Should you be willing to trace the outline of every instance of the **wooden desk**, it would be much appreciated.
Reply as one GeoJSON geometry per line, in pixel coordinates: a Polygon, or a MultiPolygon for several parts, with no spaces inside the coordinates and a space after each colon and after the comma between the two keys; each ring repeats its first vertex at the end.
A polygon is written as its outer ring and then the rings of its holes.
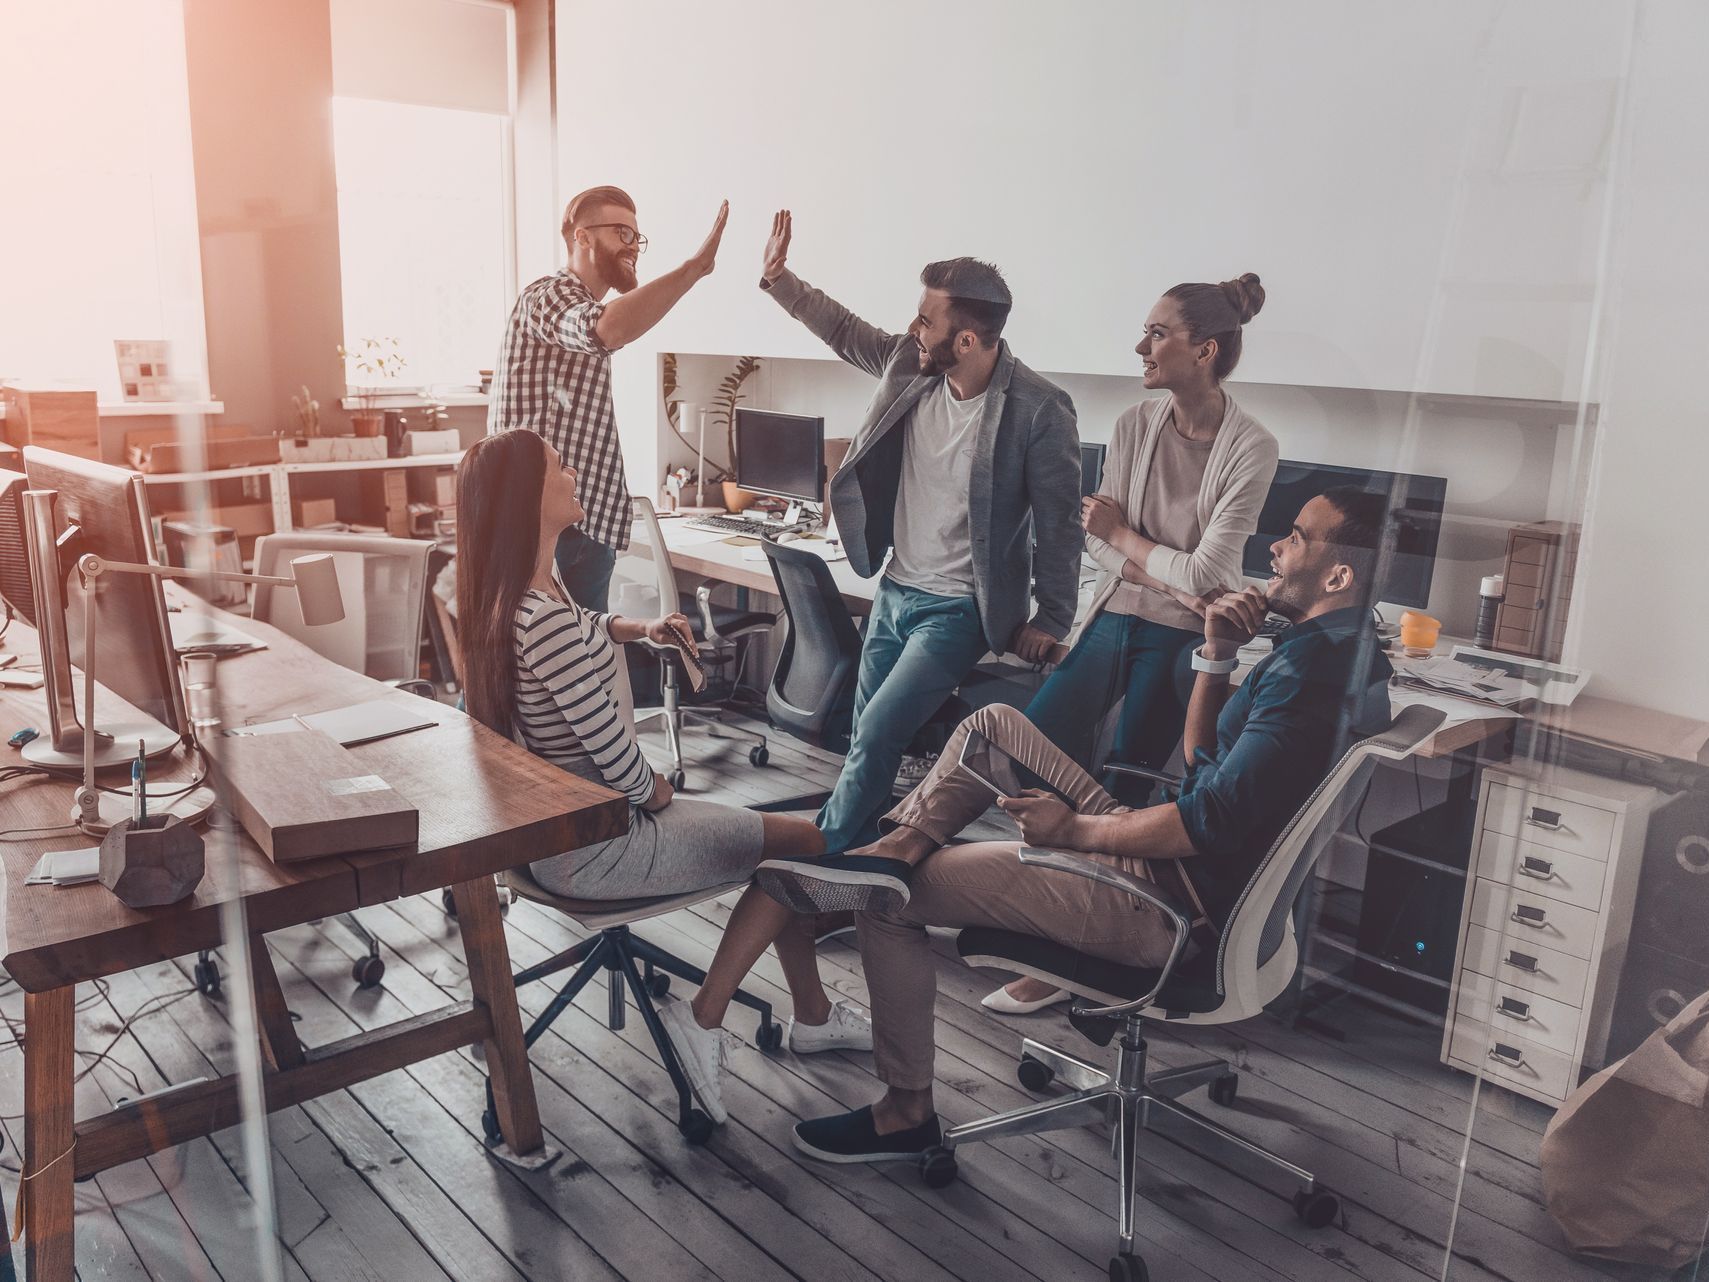
{"type": "MultiPolygon", "coordinates": [[[[416,846],[276,866],[237,828],[208,829],[208,874],[191,898],[164,909],[129,910],[97,882],[76,887],[24,886],[25,877],[43,851],[91,845],[82,834],[0,844],[0,959],[25,993],[26,1208],[27,1276],[61,1282],[73,1275],[73,1180],[229,1126],[241,1119],[238,1080],[232,1075],[97,1117],[74,1120],[73,984],[223,944],[248,945],[265,1064],[262,1090],[270,1112],[472,1043],[484,1043],[500,1126],[516,1154],[539,1152],[542,1136],[492,875],[502,869],[614,836],[627,822],[626,800],[557,769],[449,707],[434,705],[334,665],[272,627],[242,619],[241,627],[271,648],[219,662],[220,715],[227,726],[334,708],[379,697],[407,701],[413,712],[433,708],[439,725],[350,750],[419,809],[421,834],[416,846]],[[299,1045],[263,937],[266,932],[445,886],[453,887],[470,975],[473,1000],[323,1046],[299,1045]],[[247,940],[226,940],[220,916],[236,900],[247,940]]],[[[6,829],[65,824],[74,783],[38,777],[2,785],[6,829]]],[[[0,732],[46,723],[40,691],[0,691],[0,732]]],[[[5,640],[29,662],[36,638],[16,621],[5,640]]],[[[122,708],[122,700],[104,694],[96,710],[122,708]]],[[[162,777],[192,775],[185,762],[162,777]]]]}
{"type": "MultiPolygon", "coordinates": [[[[759,539],[736,536],[713,540],[709,533],[691,529],[681,517],[661,517],[659,523],[673,568],[684,574],[714,579],[739,587],[775,595],[777,587],[768,560],[747,560],[744,552],[759,545],[759,539]]],[[[859,617],[870,612],[880,578],[861,578],[845,559],[826,563],[850,613],[859,617]]],[[[641,551],[639,538],[635,547],[641,551]]]]}

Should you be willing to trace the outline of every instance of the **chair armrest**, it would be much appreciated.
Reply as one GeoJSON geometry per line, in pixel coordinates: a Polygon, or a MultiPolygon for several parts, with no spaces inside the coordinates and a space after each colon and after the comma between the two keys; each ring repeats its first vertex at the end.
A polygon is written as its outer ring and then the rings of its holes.
{"type": "Polygon", "coordinates": [[[1122,1015],[1149,1007],[1169,980],[1184,950],[1192,925],[1191,915],[1167,892],[1153,883],[1077,853],[1050,850],[1031,846],[1022,846],[1019,855],[1022,864],[1064,872],[1120,890],[1159,909],[1173,927],[1174,937],[1169,955],[1152,990],[1139,999],[1113,1006],[1079,1009],[1085,1015],[1122,1015]]]}
{"type": "Polygon", "coordinates": [[[397,679],[386,682],[396,688],[423,697],[437,700],[437,691],[432,682],[423,679],[397,679]]]}
{"type": "Polygon", "coordinates": [[[711,591],[717,581],[705,580],[695,588],[695,600],[698,606],[705,640],[715,643],[722,638],[715,624],[711,601],[711,591]]]}
{"type": "Polygon", "coordinates": [[[1181,776],[1141,765],[1112,762],[1106,762],[1101,769],[1104,776],[1116,775],[1147,779],[1163,786],[1166,800],[1171,793],[1178,795],[1184,781],[1181,776]]]}

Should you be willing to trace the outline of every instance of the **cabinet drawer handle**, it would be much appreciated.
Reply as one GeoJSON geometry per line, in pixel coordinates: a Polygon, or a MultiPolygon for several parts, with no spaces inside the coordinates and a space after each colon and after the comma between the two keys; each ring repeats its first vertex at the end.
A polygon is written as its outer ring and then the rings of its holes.
{"type": "Polygon", "coordinates": [[[1516,1068],[1523,1067],[1525,1063],[1523,1053],[1517,1048],[1498,1043],[1494,1043],[1488,1052],[1488,1057],[1510,1067],[1516,1068]]]}
{"type": "Polygon", "coordinates": [[[1505,964],[1534,975],[1538,973],[1538,958],[1516,950],[1510,950],[1505,960],[1505,964]]]}
{"type": "Polygon", "coordinates": [[[1546,910],[1523,904],[1516,907],[1510,915],[1510,921],[1536,929],[1542,929],[1547,923],[1546,910]]]}
{"type": "Polygon", "coordinates": [[[1555,875],[1551,861],[1533,856],[1524,856],[1519,864],[1518,871],[1524,876],[1538,880],[1548,880],[1553,879],[1555,875]]]}
{"type": "Polygon", "coordinates": [[[1560,831],[1564,826],[1561,813],[1538,807],[1533,807],[1524,822],[1529,825],[1551,831],[1560,831]]]}
{"type": "Polygon", "coordinates": [[[1524,1022],[1530,1022],[1532,1018],[1530,1014],[1528,1003],[1504,995],[1500,1000],[1496,1012],[1508,1018],[1524,1022]]]}

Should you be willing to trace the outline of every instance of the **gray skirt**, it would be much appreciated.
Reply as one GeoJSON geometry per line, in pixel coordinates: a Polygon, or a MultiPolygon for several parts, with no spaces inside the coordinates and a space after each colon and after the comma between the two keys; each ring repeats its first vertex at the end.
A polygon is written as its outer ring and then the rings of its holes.
{"type": "Polygon", "coordinates": [[[632,806],[628,833],[598,844],[536,861],[529,868],[534,879],[550,893],[582,899],[611,900],[679,894],[747,879],[763,856],[763,816],[757,812],[702,800],[676,797],[661,811],[649,812],[632,806]]]}

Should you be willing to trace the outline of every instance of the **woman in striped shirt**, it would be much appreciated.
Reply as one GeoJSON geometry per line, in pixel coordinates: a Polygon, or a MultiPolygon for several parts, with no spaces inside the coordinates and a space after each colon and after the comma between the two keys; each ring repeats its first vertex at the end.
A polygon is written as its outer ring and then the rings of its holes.
{"type": "MultiPolygon", "coordinates": [[[[763,858],[823,853],[823,835],[807,820],[676,797],[667,780],[647,763],[636,740],[618,646],[643,639],[667,645],[692,634],[682,614],[643,622],[585,610],[570,600],[556,576],[553,557],[559,533],[583,519],[574,473],[538,434],[511,430],[480,440],[466,453],[458,472],[458,625],[468,712],[566,771],[625,794],[630,802],[629,831],[608,841],[534,862],[530,874],[549,892],[585,899],[620,899],[683,893],[746,879],[763,858]]],[[[734,909],[705,980],[691,1003],[669,1002],[660,1011],[702,1105],[715,1122],[725,1120],[718,1084],[726,1043],[720,1027],[735,990],[759,956],[774,942],[795,1008],[784,1040],[795,1052],[872,1047],[866,1014],[842,1000],[832,1005],[819,978],[810,917],[798,917],[750,885],[734,909]]]]}

